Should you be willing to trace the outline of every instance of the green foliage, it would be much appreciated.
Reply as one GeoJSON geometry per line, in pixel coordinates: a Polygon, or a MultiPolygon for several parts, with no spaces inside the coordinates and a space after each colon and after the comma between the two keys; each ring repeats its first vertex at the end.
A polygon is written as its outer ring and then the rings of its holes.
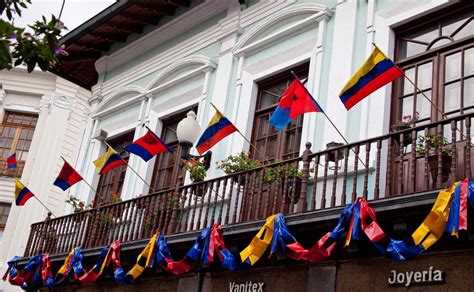
{"type": "Polygon", "coordinates": [[[0,69],[10,69],[16,66],[24,65],[30,73],[37,65],[45,72],[58,61],[58,55],[67,55],[67,53],[58,43],[58,39],[63,29],[66,29],[61,21],[52,14],[51,20],[47,20],[43,15],[42,19],[29,26],[32,32],[27,32],[24,28],[13,26],[13,20],[15,15],[21,16],[21,9],[27,8],[27,4],[31,4],[31,0],[0,0],[0,12],[2,16],[0,19],[0,69]]]}
{"type": "MultiPolygon", "coordinates": [[[[287,170],[287,165],[281,165],[273,167],[269,168],[266,168],[264,174],[264,180],[270,183],[275,181],[280,177],[283,179],[287,170]]],[[[296,176],[301,178],[302,176],[302,172],[297,169],[292,163],[288,167],[288,177],[293,177],[296,173],[296,176]]]]}
{"type": "Polygon", "coordinates": [[[248,170],[254,169],[261,166],[260,161],[250,158],[250,153],[246,152],[242,152],[237,155],[231,155],[225,159],[220,162],[216,168],[221,169],[227,174],[232,174],[243,171],[248,170]]]}
{"type": "Polygon", "coordinates": [[[183,160],[183,168],[190,173],[190,178],[192,182],[199,182],[204,180],[207,174],[207,172],[205,166],[205,161],[203,160],[198,159],[194,158],[189,159],[191,160],[183,160]]]}
{"type": "Polygon", "coordinates": [[[81,202],[78,198],[71,196],[65,201],[65,202],[72,206],[73,207],[73,211],[74,213],[78,213],[83,211],[88,210],[92,208],[92,203],[86,205],[82,200],[81,202]]]}
{"type": "Polygon", "coordinates": [[[416,151],[422,155],[429,154],[434,154],[435,151],[442,148],[442,154],[449,156],[452,156],[452,149],[449,147],[444,147],[449,144],[448,140],[444,137],[440,135],[436,134],[430,134],[425,136],[422,135],[418,136],[418,140],[416,146],[416,151]]]}
{"type": "Polygon", "coordinates": [[[112,194],[111,198],[111,202],[112,204],[117,203],[123,202],[122,201],[121,194],[112,194]]]}

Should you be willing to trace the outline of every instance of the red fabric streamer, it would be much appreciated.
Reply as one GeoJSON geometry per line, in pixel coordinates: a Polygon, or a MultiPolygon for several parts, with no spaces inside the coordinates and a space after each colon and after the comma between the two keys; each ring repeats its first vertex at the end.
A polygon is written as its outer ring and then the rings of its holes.
{"type": "Polygon", "coordinates": [[[214,260],[214,253],[218,253],[217,254],[222,262],[223,257],[221,253],[219,251],[226,249],[222,233],[221,225],[215,224],[211,229],[210,241],[209,248],[209,255],[208,262],[213,264],[214,260]]]}
{"type": "Polygon", "coordinates": [[[75,276],[77,280],[82,284],[91,284],[95,282],[99,278],[105,268],[106,268],[110,265],[111,261],[114,267],[114,270],[119,267],[121,267],[120,256],[120,241],[117,240],[110,245],[109,249],[108,254],[101,266],[97,268],[97,264],[93,266],[90,270],[86,272],[80,277],[75,276]],[[96,270],[100,268],[99,271],[96,270]]]}
{"type": "Polygon", "coordinates": [[[170,259],[166,258],[165,260],[166,260],[167,265],[161,265],[165,270],[174,275],[179,275],[188,272],[191,268],[192,266],[187,263],[183,260],[178,261],[176,262],[170,259]]]}
{"type": "Polygon", "coordinates": [[[43,282],[47,282],[48,278],[51,279],[53,278],[51,268],[51,263],[48,254],[45,254],[42,259],[41,275],[42,275],[43,282]]]}
{"type": "Polygon", "coordinates": [[[386,235],[379,225],[377,221],[375,211],[370,207],[365,199],[360,199],[360,208],[361,228],[367,236],[372,242],[378,243],[383,241],[387,239],[386,235]]]}
{"type": "Polygon", "coordinates": [[[461,229],[467,230],[467,211],[468,191],[468,187],[469,181],[468,179],[464,179],[461,183],[460,188],[460,204],[459,225],[459,230],[463,230],[461,229]]]}
{"type": "Polygon", "coordinates": [[[308,250],[303,248],[299,242],[295,242],[286,246],[288,249],[287,256],[296,260],[303,260],[311,262],[317,262],[322,260],[330,256],[336,245],[336,242],[333,243],[327,248],[324,246],[332,232],[329,232],[323,236],[315,245],[308,250]]]}

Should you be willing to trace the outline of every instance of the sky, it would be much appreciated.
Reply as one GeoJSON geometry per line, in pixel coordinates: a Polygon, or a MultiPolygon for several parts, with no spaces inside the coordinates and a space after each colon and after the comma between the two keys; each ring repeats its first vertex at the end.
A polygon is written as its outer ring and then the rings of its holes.
{"type": "MultiPolygon", "coordinates": [[[[115,0],[66,0],[61,18],[65,25],[70,31],[94,16],[101,11],[115,2],[115,0]]],[[[43,14],[48,20],[52,14],[59,16],[63,0],[32,0],[32,4],[22,11],[22,17],[14,21],[15,25],[23,27],[34,22],[35,20],[39,20],[43,14]]],[[[66,31],[63,35],[68,32],[66,31]]]]}

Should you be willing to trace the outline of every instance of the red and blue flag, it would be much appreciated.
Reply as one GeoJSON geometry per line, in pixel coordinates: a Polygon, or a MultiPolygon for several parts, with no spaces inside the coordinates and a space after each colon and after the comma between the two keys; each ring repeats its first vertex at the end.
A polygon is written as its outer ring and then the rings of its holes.
{"type": "Polygon", "coordinates": [[[283,130],[287,124],[300,115],[309,112],[323,112],[322,109],[297,77],[295,79],[284,92],[281,97],[277,107],[270,117],[269,122],[272,125],[279,131],[283,130]]]}
{"type": "Polygon", "coordinates": [[[62,168],[58,176],[54,182],[53,184],[65,191],[73,185],[83,179],[75,169],[66,161],[65,160],[62,168]]]}
{"type": "Polygon", "coordinates": [[[6,161],[7,165],[7,169],[16,169],[17,167],[16,153],[11,154],[9,157],[8,157],[6,161]]]}
{"type": "Polygon", "coordinates": [[[148,131],[145,135],[132,143],[123,148],[125,150],[136,155],[141,157],[144,161],[148,161],[154,156],[160,153],[174,152],[166,143],[165,143],[152,131],[147,127],[148,131]]]}

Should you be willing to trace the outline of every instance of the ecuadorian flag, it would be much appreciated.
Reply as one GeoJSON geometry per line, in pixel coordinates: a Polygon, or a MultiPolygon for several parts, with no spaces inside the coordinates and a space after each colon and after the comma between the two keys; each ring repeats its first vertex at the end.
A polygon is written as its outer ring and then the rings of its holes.
{"type": "Polygon", "coordinates": [[[216,112],[198,141],[196,147],[197,151],[201,154],[208,150],[221,140],[233,132],[237,131],[237,128],[213,105],[216,111],[216,112]]]}
{"type": "Polygon", "coordinates": [[[126,165],[126,163],[121,157],[113,148],[109,147],[106,153],[93,162],[96,167],[97,173],[100,174],[105,174],[112,169],[121,165],[126,165]]]}
{"type": "Polygon", "coordinates": [[[376,46],[373,52],[352,77],[342,90],[339,95],[340,98],[347,110],[351,109],[356,104],[364,98],[379,88],[402,76],[403,76],[403,71],[399,68],[376,46]]]}
{"type": "Polygon", "coordinates": [[[15,202],[17,206],[23,206],[30,198],[34,196],[34,194],[24,185],[17,179],[15,181],[15,202]]]}

